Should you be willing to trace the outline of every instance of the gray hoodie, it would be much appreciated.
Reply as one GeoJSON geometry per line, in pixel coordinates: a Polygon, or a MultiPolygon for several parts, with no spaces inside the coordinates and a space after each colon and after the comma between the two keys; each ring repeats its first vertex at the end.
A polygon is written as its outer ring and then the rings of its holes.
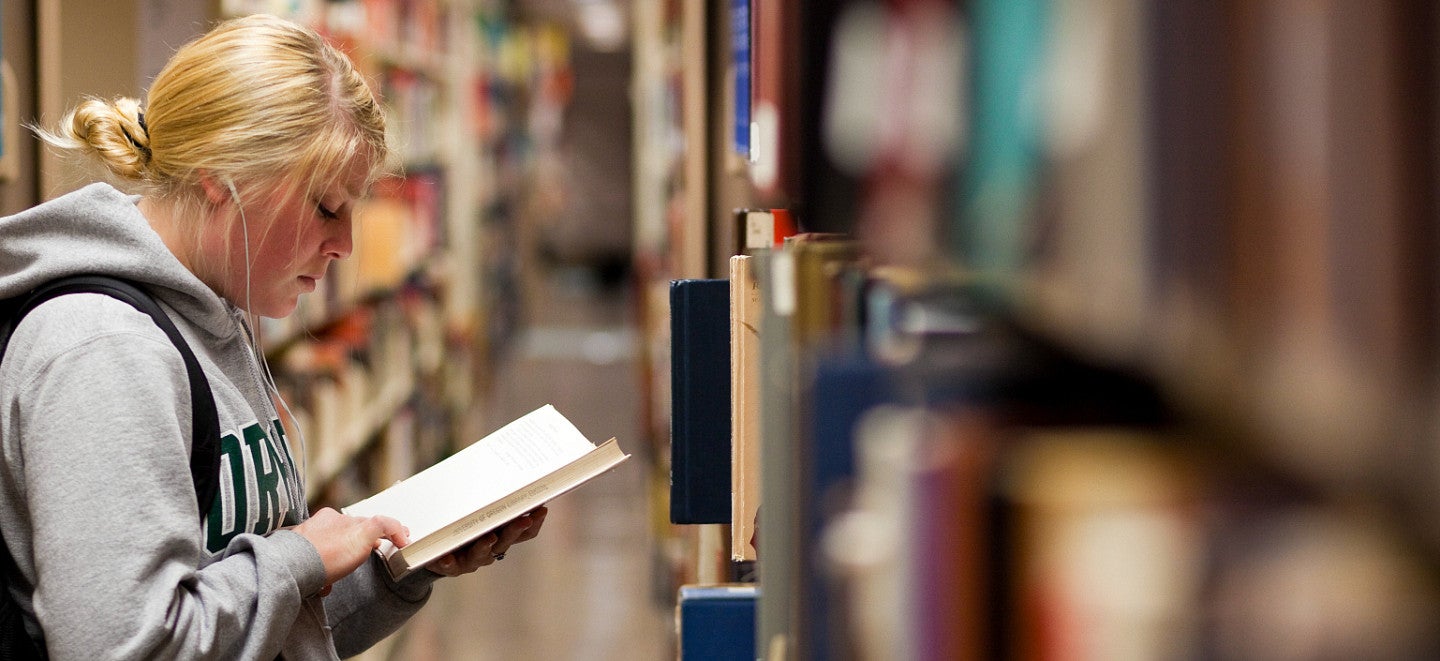
{"type": "Polygon", "coordinates": [[[376,560],[366,564],[321,598],[325,572],[317,550],[299,535],[283,529],[307,518],[303,488],[249,343],[242,312],[204,285],[172,255],[135,206],[137,200],[103,184],[97,184],[0,220],[0,297],[15,296],[53,278],[76,273],[107,273],[145,284],[174,320],[202,364],[216,400],[223,438],[220,489],[211,512],[201,523],[189,472],[191,405],[182,358],[151,320],[126,304],[101,295],[79,294],[54,299],[33,311],[15,331],[0,369],[0,526],[20,573],[17,599],[40,622],[52,658],[104,658],[329,659],[357,653],[392,632],[425,602],[436,575],[423,571],[396,585],[376,560]]]}

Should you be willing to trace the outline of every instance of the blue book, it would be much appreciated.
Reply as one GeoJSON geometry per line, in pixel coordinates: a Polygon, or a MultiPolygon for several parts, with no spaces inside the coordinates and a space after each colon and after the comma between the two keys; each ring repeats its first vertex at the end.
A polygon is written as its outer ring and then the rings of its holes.
{"type": "MultiPolygon", "coordinates": [[[[808,444],[806,450],[808,480],[801,503],[804,537],[795,542],[801,546],[802,557],[818,557],[821,537],[825,527],[837,515],[836,504],[841,492],[848,503],[849,485],[855,476],[856,429],[860,419],[879,405],[905,402],[891,368],[858,355],[824,357],[814,371],[808,444]]],[[[836,592],[823,567],[818,562],[806,562],[801,580],[807,596],[801,601],[806,625],[808,659],[815,661],[845,658],[844,648],[848,639],[844,636],[846,611],[840,605],[843,595],[836,592]]]]}
{"type": "Polygon", "coordinates": [[[671,522],[678,524],[723,524],[731,521],[731,437],[729,283],[726,279],[672,280],[670,291],[671,325],[671,522]]]}
{"type": "Polygon", "coordinates": [[[678,634],[681,661],[752,661],[756,658],[756,605],[758,597],[758,587],[754,585],[718,585],[714,586],[681,586],[679,599],[678,634]]]}
{"type": "Polygon", "coordinates": [[[734,70],[734,115],[733,136],[734,150],[749,160],[751,147],[751,91],[752,79],[750,0],[731,0],[731,51],[734,70]]]}

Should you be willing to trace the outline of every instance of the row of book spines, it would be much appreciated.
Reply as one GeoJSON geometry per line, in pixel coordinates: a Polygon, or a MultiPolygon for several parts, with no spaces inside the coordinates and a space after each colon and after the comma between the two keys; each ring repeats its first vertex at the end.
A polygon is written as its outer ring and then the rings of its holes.
{"type": "Polygon", "coordinates": [[[1019,427],[988,416],[983,408],[879,407],[866,415],[857,429],[857,471],[849,506],[827,521],[817,546],[830,598],[812,616],[849,625],[808,641],[813,658],[966,659],[1166,658],[1225,648],[1225,658],[1266,658],[1281,646],[1299,645],[1321,657],[1361,647],[1384,658],[1428,658],[1437,651],[1436,610],[1440,597],[1435,569],[1420,557],[1404,529],[1353,506],[1331,504],[1264,476],[1239,477],[1219,470],[1165,432],[1107,427],[1044,430],[1019,427]],[[1403,596],[1370,599],[1403,584],[1403,596]]]}
{"type": "MultiPolygon", "coordinates": [[[[746,285],[755,281],[732,270],[731,278],[675,280],[669,284],[668,301],[669,378],[651,392],[655,405],[669,412],[669,523],[699,526],[688,538],[695,557],[681,562],[676,572],[692,580],[719,576],[736,579],[744,562],[754,562],[758,497],[758,446],[740,438],[742,429],[755,429],[759,413],[745,411],[755,400],[752,392],[758,385],[758,372],[749,369],[749,387],[739,366],[746,360],[736,353],[756,345],[758,320],[734,309],[748,299],[758,304],[758,290],[746,285]],[[710,528],[716,524],[731,524],[714,531],[710,528]]],[[[745,210],[736,211],[737,236],[749,236],[755,250],[776,248],[797,231],[788,210],[745,210]]],[[[745,633],[730,632],[733,641],[709,640],[712,652],[719,645],[731,653],[753,648],[753,617],[745,633]]]]}
{"type": "Polygon", "coordinates": [[[815,570],[806,589],[831,595],[827,604],[807,608],[805,631],[825,622],[849,622],[850,626],[800,642],[818,658],[842,657],[910,659],[1061,658],[1085,649],[1107,659],[1134,644],[1145,651],[1141,658],[1163,658],[1168,650],[1185,649],[1186,621],[1194,614],[1180,607],[1186,589],[1178,578],[1191,558],[1182,552],[1196,524],[1185,504],[1195,488],[1183,466],[1156,440],[1130,430],[1093,429],[1034,435],[1006,425],[980,408],[946,410],[880,405],[861,416],[856,433],[856,471],[847,504],[822,523],[815,570]]]}
{"type": "MultiPolygon", "coordinates": [[[[1112,424],[1149,424],[1164,413],[1150,391],[1127,375],[1056,357],[1023,336],[1004,334],[1005,324],[991,316],[989,308],[949,275],[931,278],[868,268],[855,243],[842,235],[801,233],[788,238],[779,247],[732,258],[732,291],[758,290],[760,299],[748,313],[732,312],[732,338],[756,329],[751,364],[765,367],[744,377],[746,358],[735,354],[731,376],[741,382],[781,373],[748,397],[737,393],[733,420],[742,420],[745,412],[764,412],[759,431],[735,429],[732,472],[732,554],[735,559],[759,557],[766,561],[768,601],[782,603],[777,609],[799,614],[797,619],[766,626],[802,649],[814,651],[843,633],[826,604],[844,601],[840,592],[825,589],[825,570],[814,562],[824,530],[847,501],[844,486],[855,477],[857,448],[852,439],[854,424],[866,411],[884,401],[1004,401],[1008,416],[1036,414],[1033,421],[1070,426],[1106,419],[1112,424]],[[763,489],[766,517],[763,553],[749,544],[763,489]],[[909,381],[902,398],[891,372],[912,369],[926,376],[909,381]],[[764,457],[758,471],[745,471],[745,455],[764,457]],[[850,369],[840,357],[869,357],[850,369]]],[[[943,596],[966,609],[989,608],[943,596]]],[[[958,543],[954,535],[941,535],[943,545],[958,543]]],[[[896,519],[866,519],[893,527],[896,519]]]]}
{"type": "MultiPolygon", "coordinates": [[[[745,263],[734,262],[729,278],[671,280],[669,293],[670,353],[671,522],[679,524],[712,524],[744,521],[746,505],[733,499],[743,498],[736,475],[748,465],[753,475],[758,456],[741,456],[748,444],[736,440],[736,420],[755,422],[759,415],[745,416],[756,402],[753,389],[758,386],[758,373],[750,369],[748,379],[741,367],[759,356],[755,352],[759,319],[745,309],[736,309],[748,298],[758,305],[759,293],[745,263]]],[[[743,239],[742,251],[778,249],[799,231],[788,209],[742,209],[735,212],[738,233],[743,239]]],[[[732,527],[732,533],[737,539],[753,529],[753,524],[732,527]]],[[[754,559],[751,551],[737,559],[754,559]]]]}
{"type": "MultiPolygon", "coordinates": [[[[668,412],[669,462],[670,469],[668,506],[671,523],[684,525],[732,523],[732,399],[734,335],[735,320],[732,314],[732,280],[695,278],[670,280],[666,300],[668,352],[668,388],[652,388],[655,408],[668,412]]],[[[795,230],[786,210],[744,209],[736,211],[737,236],[746,242],[769,249],[795,230]]]]}
{"type": "Polygon", "coordinates": [[[476,112],[468,117],[456,115],[454,120],[473,122],[480,136],[495,137],[505,124],[497,119],[515,104],[515,88],[565,87],[569,70],[569,39],[563,27],[546,21],[512,22],[496,16],[493,8],[472,8],[436,0],[347,0],[335,3],[317,0],[225,0],[221,7],[222,16],[239,16],[251,13],[269,13],[286,16],[316,28],[348,54],[375,84],[390,117],[393,144],[406,165],[433,163],[442,158],[446,148],[444,138],[455,134],[444,110],[459,97],[473,95],[476,112]],[[447,71],[447,60],[460,57],[459,48],[447,34],[448,24],[457,21],[470,25],[476,45],[472,80],[459,81],[460,89],[449,89],[455,82],[447,71]]]}
{"type": "Polygon", "coordinates": [[[312,507],[329,506],[339,508],[372,495],[382,486],[396,483],[453,451],[451,425],[447,415],[437,404],[420,397],[414,397],[402,403],[389,414],[386,424],[374,431],[373,441],[345,449],[343,463],[337,460],[343,454],[332,452],[327,455],[314,451],[307,456],[306,474],[308,498],[312,507]],[[322,470],[319,462],[325,462],[329,468],[322,470]]]}
{"type": "Polygon", "coordinates": [[[346,0],[338,2],[323,0],[222,0],[221,15],[238,16],[255,13],[265,13],[286,16],[312,26],[334,38],[363,41],[370,48],[389,52],[437,55],[445,48],[443,22],[446,4],[441,0],[346,0]]]}
{"type": "Polygon", "coordinates": [[[415,394],[430,379],[463,378],[469,375],[446,375],[444,357],[454,353],[447,343],[439,305],[422,291],[412,289],[376,306],[359,309],[329,327],[308,342],[297,344],[277,357],[277,383],[283,395],[293,439],[304,432],[307,478],[311,484],[323,484],[345,469],[348,462],[387,430],[413,403],[415,394]]]}
{"type": "MultiPolygon", "coordinates": [[[[671,281],[669,293],[670,387],[668,392],[670,417],[670,508],[672,524],[732,524],[732,559],[743,561],[755,559],[751,545],[758,497],[759,354],[760,290],[747,256],[738,254],[731,260],[729,279],[685,279],[671,281]]],[[[787,242],[798,241],[797,245],[821,242],[836,248],[833,255],[854,257],[854,245],[835,235],[801,235],[788,209],[745,209],[735,211],[740,235],[745,237],[744,252],[783,251],[787,242]]],[[[813,297],[798,305],[791,294],[790,308],[800,308],[805,317],[828,318],[830,313],[814,309],[833,296],[813,297]]],[[[802,257],[798,276],[813,281],[823,279],[817,262],[802,257]]],[[[787,280],[786,290],[822,286],[808,280],[803,286],[787,280]]],[[[816,332],[815,325],[829,323],[818,320],[801,326],[816,332]]]]}
{"type": "MultiPolygon", "coordinates": [[[[1170,417],[1154,391],[1126,371],[1058,358],[1044,346],[1018,353],[1004,348],[1024,336],[1013,336],[1003,344],[952,341],[962,336],[985,337],[974,330],[985,317],[939,304],[924,310],[890,306],[887,318],[901,322],[903,331],[931,336],[934,346],[888,356],[892,368],[901,357],[940,388],[910,386],[911,396],[894,401],[942,401],[905,435],[902,424],[842,424],[848,416],[894,417],[893,408],[846,399],[884,400],[886,391],[864,377],[885,370],[876,365],[846,372],[836,361],[820,360],[814,382],[800,383],[787,411],[794,434],[764,435],[795,446],[798,502],[786,504],[784,493],[766,493],[767,513],[788,505],[794,516],[790,540],[768,538],[766,550],[800,558],[792,578],[770,571],[766,589],[772,599],[798,598],[803,616],[777,626],[787,644],[820,654],[827,644],[873,645],[897,658],[982,658],[985,649],[1042,659],[1111,644],[1120,631],[1137,632],[1156,655],[1236,635],[1234,629],[1206,628],[1195,623],[1230,619],[1232,604],[1209,602],[1201,590],[1215,564],[1248,554],[1227,537],[1239,528],[1247,543],[1270,544],[1269,520],[1255,519],[1244,507],[1272,508],[1280,519],[1318,519],[1319,530],[1301,530],[1312,549],[1266,548],[1265,561],[1323,547],[1325,553],[1347,553],[1346,536],[1368,536],[1380,542],[1337,564],[1335,583],[1320,570],[1306,589],[1329,591],[1350,580],[1374,590],[1387,579],[1367,582],[1365,565],[1374,561],[1388,575],[1425,575],[1399,531],[1352,520],[1340,510],[1262,497],[1225,513],[1219,525],[1230,531],[1208,538],[1192,517],[1217,502],[1204,497],[1225,487],[1196,480],[1205,458],[1185,455],[1179,448],[1198,448],[1159,431],[1170,417]],[[903,571],[888,568],[871,577],[863,543],[884,547],[891,535],[917,550],[903,571]],[[836,491],[852,478],[886,505],[871,511],[858,492],[851,500],[852,513],[835,516],[836,491]],[[827,547],[835,564],[859,573],[838,583],[808,559],[827,547]],[[835,621],[862,616],[873,620],[851,632],[879,628],[868,642],[840,637],[835,621]],[[878,452],[907,468],[876,477],[865,454],[878,452]],[[1107,576],[1117,565],[1132,568],[1157,582],[1124,582],[1107,576]],[[988,421],[954,417],[956,409],[982,415],[988,402],[1001,417],[988,421]],[[1006,356],[1013,359],[998,372],[971,368],[1006,356]],[[933,567],[936,558],[963,557],[960,567],[933,567]],[[937,472],[929,463],[938,456],[954,466],[937,472]],[[849,450],[857,455],[853,467],[837,466],[849,450]],[[1150,611],[1119,612],[1138,599],[1150,611]],[[1111,534],[1129,535],[1116,548],[1108,545],[1111,534]],[[1109,580],[1116,584],[1099,591],[1089,584],[1109,580]],[[1185,544],[1199,541],[1205,552],[1198,554],[1185,544]]],[[[1385,649],[1405,654],[1432,649],[1430,637],[1407,627],[1394,627],[1385,649]]],[[[1438,597],[1428,581],[1394,617],[1425,619],[1438,597]]],[[[1224,586],[1263,600],[1236,576],[1248,568],[1231,565],[1224,586]]],[[[773,254],[761,261],[762,286],[775,276],[773,254]]],[[[804,346],[793,343],[783,349],[804,360],[804,346]]],[[[1271,477],[1266,489],[1283,492],[1283,481],[1271,477]]],[[[1360,611],[1342,607],[1338,625],[1360,611]]],[[[838,290],[823,287],[807,290],[814,296],[838,290]]],[[[786,401],[770,391],[763,404],[786,401]]]]}

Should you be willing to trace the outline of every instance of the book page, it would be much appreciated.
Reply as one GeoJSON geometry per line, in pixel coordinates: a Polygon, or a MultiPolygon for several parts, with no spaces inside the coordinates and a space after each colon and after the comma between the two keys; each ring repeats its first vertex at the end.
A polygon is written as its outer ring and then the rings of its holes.
{"type": "Polygon", "coordinates": [[[471,540],[522,514],[576,488],[608,471],[629,457],[620,448],[616,440],[612,438],[584,456],[526,486],[522,487],[496,502],[459,519],[427,537],[413,542],[403,550],[403,562],[410,567],[422,565],[438,557],[442,553],[471,540]]]}
{"type": "Polygon", "coordinates": [[[381,514],[393,517],[409,528],[412,541],[428,535],[593,450],[595,446],[550,404],[512,422],[452,456],[376,495],[345,508],[345,514],[360,516],[381,514]]]}

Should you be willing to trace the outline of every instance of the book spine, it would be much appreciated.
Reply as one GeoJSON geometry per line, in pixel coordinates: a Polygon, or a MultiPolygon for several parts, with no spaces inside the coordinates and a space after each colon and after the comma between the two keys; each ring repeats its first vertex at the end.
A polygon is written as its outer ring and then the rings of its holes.
{"type": "Polygon", "coordinates": [[[791,333],[793,301],[785,300],[785,291],[794,289],[793,270],[776,264],[793,257],[782,251],[761,251],[754,256],[755,274],[761,289],[761,334],[760,338],[761,386],[760,424],[761,434],[761,488],[766,500],[758,510],[759,546],[756,551],[765,566],[760,585],[765,594],[758,607],[758,650],[788,650],[794,642],[793,629],[798,621],[797,575],[802,566],[795,541],[798,522],[797,506],[799,486],[796,480],[795,358],[791,333]]]}
{"type": "Polygon", "coordinates": [[[679,629],[680,658],[746,661],[755,660],[755,614],[758,591],[754,586],[703,586],[681,586],[677,608],[677,622],[679,629]]]}
{"type": "Polygon", "coordinates": [[[733,149],[748,161],[751,156],[751,120],[752,76],[750,0],[730,0],[731,26],[731,46],[732,64],[734,68],[733,91],[734,102],[732,135],[733,149]]]}
{"type": "Polygon", "coordinates": [[[729,329],[730,295],[728,280],[719,279],[673,281],[671,290],[672,349],[671,522],[679,524],[730,523],[731,494],[730,347],[729,329]]]}
{"type": "Polygon", "coordinates": [[[753,561],[757,559],[751,541],[755,531],[757,506],[761,502],[758,410],[760,397],[759,324],[760,291],[753,275],[749,256],[737,255],[730,260],[731,312],[731,342],[732,494],[731,559],[738,561],[753,561]]]}

